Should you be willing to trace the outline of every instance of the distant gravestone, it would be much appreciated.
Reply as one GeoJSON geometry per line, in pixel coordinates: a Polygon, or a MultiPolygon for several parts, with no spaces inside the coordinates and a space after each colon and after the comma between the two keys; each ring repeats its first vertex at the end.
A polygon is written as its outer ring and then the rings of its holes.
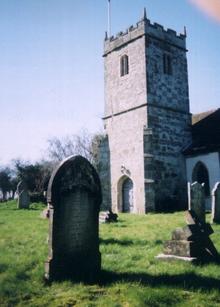
{"type": "Polygon", "coordinates": [[[28,209],[30,204],[30,199],[26,184],[25,183],[24,181],[20,181],[17,186],[18,201],[17,203],[18,209],[28,209]]]}
{"type": "Polygon", "coordinates": [[[200,222],[205,223],[205,198],[204,185],[197,182],[192,183],[194,184],[188,184],[188,192],[189,206],[189,210],[193,211],[196,216],[200,222]]]}
{"type": "Polygon", "coordinates": [[[101,192],[101,187],[98,175],[92,165],[84,158],[80,156],[75,156],[62,161],[52,174],[49,184],[47,194],[47,199],[49,206],[49,217],[50,221],[49,232],[49,258],[45,265],[45,275],[46,279],[51,280],[70,279],[80,281],[92,282],[96,280],[101,267],[101,255],[99,251],[99,237],[98,233],[99,221],[99,210],[102,199],[101,192]]]}
{"type": "Polygon", "coordinates": [[[217,182],[215,185],[213,190],[212,191],[212,222],[216,223],[220,223],[220,182],[217,182]]]}
{"type": "Polygon", "coordinates": [[[118,216],[115,212],[114,214],[111,209],[107,211],[103,211],[99,213],[99,223],[112,223],[117,222],[118,216]]]}

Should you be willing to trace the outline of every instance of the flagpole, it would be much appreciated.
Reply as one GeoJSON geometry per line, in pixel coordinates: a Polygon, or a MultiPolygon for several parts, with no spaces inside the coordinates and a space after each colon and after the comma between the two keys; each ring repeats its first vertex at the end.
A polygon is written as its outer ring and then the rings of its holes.
{"type": "Polygon", "coordinates": [[[108,0],[108,36],[110,39],[111,35],[111,5],[110,0],[108,0]]]}

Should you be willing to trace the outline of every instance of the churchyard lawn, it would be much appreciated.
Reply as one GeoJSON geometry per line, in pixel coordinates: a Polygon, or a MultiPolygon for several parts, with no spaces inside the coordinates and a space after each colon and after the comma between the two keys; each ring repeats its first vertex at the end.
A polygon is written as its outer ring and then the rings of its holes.
{"type": "MultiPolygon", "coordinates": [[[[102,271],[99,282],[93,285],[75,284],[70,281],[60,282],[55,282],[50,285],[44,283],[44,263],[47,258],[48,252],[47,240],[48,232],[48,220],[41,219],[41,213],[44,206],[40,204],[31,204],[29,210],[17,210],[15,201],[0,204],[0,306],[87,306],[169,306],[220,306],[220,264],[213,264],[195,265],[183,262],[161,262],[154,257],[163,251],[162,242],[171,238],[171,232],[177,227],[185,226],[183,212],[171,214],[149,214],[144,216],[124,214],[119,214],[119,222],[114,224],[100,224],[100,249],[102,256],[102,271]]],[[[213,228],[215,232],[211,237],[216,247],[220,253],[220,225],[214,225],[213,228]]],[[[207,215],[208,222],[211,215],[207,215]]]]}

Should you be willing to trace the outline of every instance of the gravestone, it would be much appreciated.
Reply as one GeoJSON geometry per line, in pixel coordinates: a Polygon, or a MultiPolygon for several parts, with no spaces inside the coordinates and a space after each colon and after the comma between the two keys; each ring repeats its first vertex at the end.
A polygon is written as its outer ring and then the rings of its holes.
{"type": "Polygon", "coordinates": [[[118,216],[115,212],[114,214],[111,209],[107,211],[103,211],[99,213],[99,223],[112,223],[117,222],[118,216]]]}
{"type": "Polygon", "coordinates": [[[194,261],[204,262],[212,260],[217,261],[219,260],[219,256],[217,251],[209,236],[214,232],[210,224],[206,223],[201,223],[200,221],[193,211],[188,210],[186,213],[186,220],[187,226],[180,228],[175,229],[172,233],[171,240],[164,242],[164,249],[163,254],[159,254],[156,258],[163,260],[175,260],[194,261]]]}
{"type": "Polygon", "coordinates": [[[220,182],[217,182],[215,185],[213,190],[212,191],[212,216],[211,221],[215,223],[220,223],[220,182]]]}
{"type": "Polygon", "coordinates": [[[197,182],[192,184],[188,183],[188,195],[189,209],[186,213],[186,220],[187,226],[180,228],[175,229],[172,233],[171,240],[164,242],[164,249],[163,253],[157,256],[158,259],[167,260],[171,260],[176,259],[188,261],[200,261],[215,260],[219,260],[219,256],[217,251],[209,236],[214,232],[209,223],[205,223],[205,202],[204,185],[197,182]]]}
{"type": "Polygon", "coordinates": [[[98,220],[99,216],[99,210],[102,199],[101,192],[101,187],[98,175],[92,165],[84,158],[80,156],[73,156],[60,163],[51,176],[48,187],[47,195],[47,199],[49,207],[49,255],[48,260],[45,265],[45,277],[49,280],[56,280],[69,279],[79,281],[92,282],[97,279],[101,266],[101,255],[99,251],[99,239],[98,230],[99,224],[98,220]]]}
{"type": "Polygon", "coordinates": [[[198,219],[201,223],[205,223],[205,199],[204,184],[200,184],[197,182],[192,183],[194,184],[188,184],[188,192],[189,210],[190,210],[194,212],[198,219]]]}
{"type": "Polygon", "coordinates": [[[24,181],[20,181],[17,186],[18,201],[17,204],[18,209],[29,209],[30,201],[29,193],[28,192],[27,187],[24,181]]]}

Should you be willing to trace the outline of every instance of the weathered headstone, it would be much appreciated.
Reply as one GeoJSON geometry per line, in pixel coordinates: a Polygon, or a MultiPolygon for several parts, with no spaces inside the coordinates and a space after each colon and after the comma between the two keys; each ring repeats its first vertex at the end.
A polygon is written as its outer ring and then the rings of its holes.
{"type": "Polygon", "coordinates": [[[17,186],[18,201],[17,204],[18,209],[28,209],[30,204],[30,197],[28,192],[27,187],[24,181],[20,181],[17,186]]]}
{"type": "Polygon", "coordinates": [[[200,261],[219,260],[219,256],[217,251],[209,236],[214,232],[210,224],[206,223],[201,223],[194,211],[186,211],[186,218],[187,226],[182,228],[178,228],[172,232],[172,236],[171,240],[164,242],[164,249],[163,253],[157,256],[158,259],[167,260],[173,260],[196,261],[200,261]]]}
{"type": "Polygon", "coordinates": [[[99,251],[99,238],[98,231],[99,223],[98,221],[100,205],[102,200],[100,183],[98,175],[92,165],[84,158],[80,156],[75,156],[62,161],[52,174],[48,187],[47,198],[49,206],[49,218],[50,222],[49,231],[49,258],[45,265],[45,275],[46,279],[51,280],[70,279],[80,281],[92,282],[96,280],[101,267],[101,255],[99,251]]]}
{"type": "Polygon", "coordinates": [[[205,199],[204,184],[199,184],[198,182],[194,182],[192,185],[188,184],[188,192],[189,210],[190,210],[194,212],[198,219],[201,223],[205,223],[205,199]]]}
{"type": "Polygon", "coordinates": [[[215,223],[220,223],[220,182],[217,182],[215,185],[213,190],[212,191],[212,214],[211,221],[215,223]]]}

